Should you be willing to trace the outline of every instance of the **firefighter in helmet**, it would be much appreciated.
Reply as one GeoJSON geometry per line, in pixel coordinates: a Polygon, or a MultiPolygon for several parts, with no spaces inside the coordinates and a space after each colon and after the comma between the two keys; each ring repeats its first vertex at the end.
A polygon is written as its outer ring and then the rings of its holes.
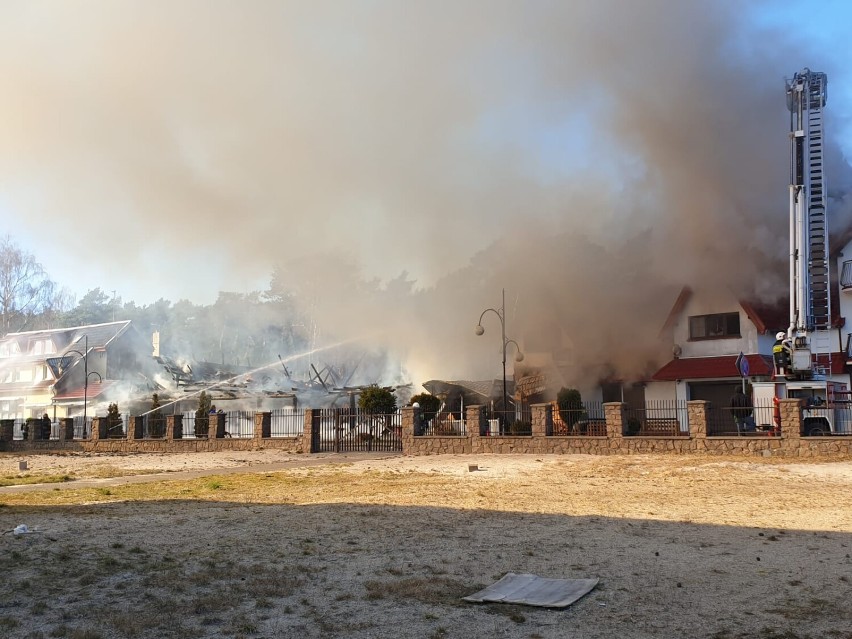
{"type": "Polygon", "coordinates": [[[785,377],[792,363],[792,351],[789,340],[784,332],[778,332],[776,335],[776,341],[773,346],[773,358],[776,377],[785,377]]]}

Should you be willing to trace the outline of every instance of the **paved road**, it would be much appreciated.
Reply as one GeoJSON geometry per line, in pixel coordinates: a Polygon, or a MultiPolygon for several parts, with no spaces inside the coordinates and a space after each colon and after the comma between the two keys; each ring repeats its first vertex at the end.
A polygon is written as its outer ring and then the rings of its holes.
{"type": "Polygon", "coordinates": [[[0,487],[0,494],[27,492],[43,490],[64,490],[86,488],[95,488],[165,481],[185,480],[214,475],[244,474],[272,472],[294,468],[384,459],[396,457],[401,453],[322,453],[303,456],[298,458],[274,463],[201,469],[96,479],[83,479],[60,483],[31,484],[0,487]]]}

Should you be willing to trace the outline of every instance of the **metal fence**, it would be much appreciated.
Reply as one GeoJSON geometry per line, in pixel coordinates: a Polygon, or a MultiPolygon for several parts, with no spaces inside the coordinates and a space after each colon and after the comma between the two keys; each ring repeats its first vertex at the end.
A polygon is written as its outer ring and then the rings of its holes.
{"type": "Polygon", "coordinates": [[[156,411],[143,416],[142,436],[146,439],[161,439],[165,437],[166,431],[166,416],[156,411]]]}
{"type": "Polygon", "coordinates": [[[225,413],[225,436],[233,438],[252,438],[254,435],[254,427],[255,411],[229,411],[225,413]]]}
{"type": "Polygon", "coordinates": [[[304,426],[305,414],[304,410],[299,411],[286,408],[271,411],[270,432],[270,437],[296,437],[302,435],[304,431],[304,426]]]}
{"type": "Polygon", "coordinates": [[[465,420],[456,418],[453,414],[439,414],[428,419],[423,418],[420,425],[415,430],[415,436],[422,436],[431,435],[434,436],[467,436],[467,428],[465,420]]]}
{"type": "Polygon", "coordinates": [[[528,436],[532,434],[531,416],[528,409],[524,410],[522,406],[517,410],[486,410],[485,414],[488,425],[487,434],[493,435],[528,436]]]}
{"type": "Polygon", "coordinates": [[[346,409],[323,409],[317,412],[312,433],[312,451],[317,452],[393,451],[402,451],[401,428],[402,421],[401,413],[385,414],[376,414],[346,409]]]}
{"type": "Polygon", "coordinates": [[[553,413],[553,435],[560,436],[570,435],[587,436],[606,436],[606,423],[605,414],[602,402],[582,402],[581,406],[576,408],[562,409],[555,405],[553,413]]]}
{"type": "Polygon", "coordinates": [[[707,411],[707,436],[764,436],[776,434],[780,434],[780,413],[776,405],[770,402],[760,403],[752,408],[725,406],[709,405],[707,411]]]}
{"type": "Polygon", "coordinates": [[[73,417],[74,439],[90,439],[92,431],[92,417],[88,416],[85,417],[81,416],[73,417]]]}
{"type": "Polygon", "coordinates": [[[685,436],[689,434],[689,426],[687,405],[686,401],[650,400],[639,406],[626,405],[624,414],[626,434],[632,436],[685,436]]]}

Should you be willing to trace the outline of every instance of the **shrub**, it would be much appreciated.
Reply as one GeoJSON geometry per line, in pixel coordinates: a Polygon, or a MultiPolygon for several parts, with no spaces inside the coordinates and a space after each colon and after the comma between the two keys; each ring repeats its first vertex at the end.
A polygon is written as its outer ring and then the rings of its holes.
{"type": "Polygon", "coordinates": [[[519,420],[512,423],[509,428],[510,435],[530,435],[532,431],[531,423],[526,421],[519,420]]]}
{"type": "Polygon", "coordinates": [[[560,417],[570,431],[577,422],[584,418],[582,400],[580,392],[576,389],[571,389],[562,387],[557,395],[557,401],[560,417]]]}
{"type": "Polygon", "coordinates": [[[411,396],[411,403],[418,403],[421,409],[421,413],[426,420],[430,420],[436,416],[441,406],[441,400],[436,396],[426,393],[411,396]]]}
{"type": "Polygon", "coordinates": [[[635,417],[629,417],[627,420],[627,435],[634,436],[640,432],[641,428],[641,423],[639,419],[635,417]]]}
{"type": "Polygon", "coordinates": [[[123,436],[123,425],[119,410],[117,403],[110,403],[108,407],[107,420],[107,424],[108,432],[110,437],[119,437],[123,436]]]}
{"type": "Polygon", "coordinates": [[[166,426],[165,419],[160,410],[161,403],[158,394],[154,393],[152,397],[152,405],[148,420],[149,425],[148,432],[149,437],[163,437],[165,434],[166,426]]]}
{"type": "Polygon", "coordinates": [[[391,414],[396,412],[397,407],[396,398],[391,389],[386,387],[380,387],[377,385],[371,385],[361,391],[358,402],[360,408],[365,411],[375,414],[391,414]]]}
{"type": "Polygon", "coordinates": [[[209,417],[212,407],[212,402],[210,397],[204,390],[199,394],[198,407],[195,416],[195,420],[194,433],[196,437],[207,435],[209,430],[209,417]]]}

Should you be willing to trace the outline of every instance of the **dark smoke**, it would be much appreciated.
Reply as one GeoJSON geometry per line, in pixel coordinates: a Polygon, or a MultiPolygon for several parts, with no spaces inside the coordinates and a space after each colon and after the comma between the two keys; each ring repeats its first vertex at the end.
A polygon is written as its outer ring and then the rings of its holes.
{"type": "MultiPolygon", "coordinates": [[[[812,46],[795,30],[755,26],[753,17],[770,2],[638,2],[528,3],[472,1],[448,3],[343,3],[117,2],[83,7],[30,2],[0,8],[0,68],[9,98],[0,107],[0,170],[6,178],[0,195],[17,215],[49,224],[55,237],[71,237],[86,228],[86,263],[131,280],[156,281],[171,296],[223,289],[257,279],[282,263],[315,321],[336,338],[363,337],[390,347],[404,359],[413,378],[495,376],[499,324],[487,318],[485,337],[471,331],[482,309],[497,305],[505,286],[510,337],[542,349],[571,349],[579,376],[640,376],[660,353],[654,337],[683,283],[770,300],[785,293],[787,124],[782,78],[806,66],[829,73],[829,87],[846,62],[812,46]],[[131,250],[103,250],[118,243],[131,250]]],[[[835,152],[827,174],[848,211],[848,164],[835,152]]]]}

